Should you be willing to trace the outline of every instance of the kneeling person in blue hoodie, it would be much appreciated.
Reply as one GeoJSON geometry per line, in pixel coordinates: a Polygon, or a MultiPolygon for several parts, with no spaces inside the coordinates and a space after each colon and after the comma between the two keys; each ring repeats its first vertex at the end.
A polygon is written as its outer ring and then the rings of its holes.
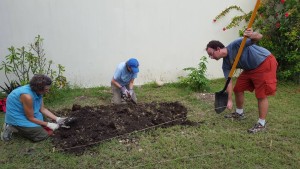
{"type": "Polygon", "coordinates": [[[139,64],[138,60],[134,58],[130,58],[127,62],[122,62],[118,65],[111,82],[112,93],[113,93],[112,103],[117,104],[127,103],[126,102],[126,98],[132,99],[132,100],[135,104],[137,101],[136,95],[133,89],[134,85],[134,81],[139,71],[139,64]]]}

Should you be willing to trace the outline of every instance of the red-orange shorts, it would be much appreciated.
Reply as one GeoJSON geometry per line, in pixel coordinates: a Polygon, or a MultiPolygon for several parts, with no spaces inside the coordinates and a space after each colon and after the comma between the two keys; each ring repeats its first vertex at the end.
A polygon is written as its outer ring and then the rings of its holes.
{"type": "Polygon", "coordinates": [[[234,90],[235,93],[240,92],[248,91],[252,92],[255,90],[256,99],[257,98],[265,98],[270,95],[275,95],[276,91],[277,80],[276,75],[277,66],[278,64],[274,56],[271,54],[266,58],[264,62],[263,62],[255,69],[247,71],[248,70],[244,70],[237,79],[237,81],[235,85],[234,90]]]}

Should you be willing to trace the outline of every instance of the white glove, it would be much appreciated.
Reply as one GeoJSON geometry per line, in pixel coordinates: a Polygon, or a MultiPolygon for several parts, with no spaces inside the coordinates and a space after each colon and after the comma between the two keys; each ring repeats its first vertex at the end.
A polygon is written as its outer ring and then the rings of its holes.
{"type": "Polygon", "coordinates": [[[58,117],[57,116],[56,121],[58,124],[63,124],[66,119],[65,117],[58,117]]]}
{"type": "Polygon", "coordinates": [[[47,125],[47,127],[54,131],[55,130],[59,128],[59,125],[55,123],[52,123],[48,122],[47,125]]]}
{"type": "Polygon", "coordinates": [[[133,89],[130,89],[129,92],[130,98],[132,96],[134,92],[133,89]]]}
{"type": "Polygon", "coordinates": [[[122,94],[126,96],[127,98],[128,96],[128,94],[129,92],[125,86],[122,86],[121,88],[122,94]]]}

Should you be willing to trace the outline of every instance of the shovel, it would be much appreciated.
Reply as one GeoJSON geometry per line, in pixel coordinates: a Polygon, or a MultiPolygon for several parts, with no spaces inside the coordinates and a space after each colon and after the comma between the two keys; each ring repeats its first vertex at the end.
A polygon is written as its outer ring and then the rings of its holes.
{"type": "Polygon", "coordinates": [[[129,93],[128,92],[128,96],[125,95],[127,94],[122,94],[121,92],[121,98],[123,98],[126,102],[130,102],[136,105],[137,105],[137,102],[131,97],[129,93]]]}
{"type": "MultiPolygon", "coordinates": [[[[227,87],[231,80],[233,74],[236,68],[237,64],[239,60],[244,47],[247,39],[248,38],[244,36],[237,54],[235,60],[233,64],[227,80],[223,89],[223,90],[220,91],[215,93],[215,109],[216,113],[220,113],[224,111],[226,109],[228,100],[228,94],[226,91],[227,87]]],[[[260,2],[260,0],[257,0],[256,3],[254,10],[253,9],[252,14],[249,22],[247,28],[251,28],[255,18],[260,2]]]]}
{"type": "Polygon", "coordinates": [[[65,119],[65,120],[60,123],[59,122],[59,126],[63,128],[67,128],[67,129],[71,127],[69,126],[75,125],[73,124],[77,123],[78,120],[77,117],[69,117],[65,119]]]}

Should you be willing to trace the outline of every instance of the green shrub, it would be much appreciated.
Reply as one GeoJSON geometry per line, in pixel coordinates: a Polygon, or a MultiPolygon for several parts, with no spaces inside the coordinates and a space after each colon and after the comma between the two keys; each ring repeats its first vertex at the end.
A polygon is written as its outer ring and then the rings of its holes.
{"type": "Polygon", "coordinates": [[[256,28],[260,30],[264,37],[259,43],[268,49],[274,54],[277,59],[279,63],[279,69],[278,76],[280,79],[297,81],[300,82],[300,51],[299,53],[300,45],[300,5],[299,0],[268,0],[264,2],[259,11],[259,15],[255,24],[256,28]]]}
{"type": "MultiPolygon", "coordinates": [[[[300,51],[299,53],[300,45],[300,5],[299,0],[263,0],[257,14],[253,27],[255,29],[265,36],[259,41],[259,45],[260,45],[271,51],[275,56],[279,64],[278,71],[278,75],[279,79],[284,80],[291,80],[300,83],[300,51]]],[[[214,20],[215,22],[227,14],[230,10],[235,9],[241,11],[242,15],[234,17],[232,20],[223,30],[229,29],[233,27],[238,26],[241,21],[244,20],[248,22],[252,12],[244,13],[239,7],[235,6],[231,6],[220,13],[214,20]]],[[[244,31],[239,31],[240,35],[244,31]]]]}
{"type": "Polygon", "coordinates": [[[179,84],[182,86],[187,87],[195,91],[204,91],[209,88],[208,87],[209,80],[206,78],[205,74],[207,70],[207,66],[206,65],[207,61],[207,57],[203,56],[200,60],[200,63],[198,64],[198,68],[191,67],[185,68],[182,70],[191,72],[187,75],[187,77],[180,76],[179,79],[179,84]]]}
{"type": "Polygon", "coordinates": [[[22,86],[16,81],[11,81],[10,84],[8,84],[4,82],[5,86],[0,86],[0,87],[7,96],[9,93],[10,93],[16,88],[20,86],[22,86]]]}
{"type": "Polygon", "coordinates": [[[8,94],[15,88],[20,85],[28,84],[31,78],[35,74],[44,74],[50,77],[53,81],[52,90],[50,91],[50,95],[55,93],[58,89],[66,87],[68,85],[66,77],[62,76],[65,70],[63,66],[59,64],[57,67],[58,71],[52,69],[53,62],[52,60],[48,61],[45,57],[43,46],[42,48],[43,43],[43,39],[38,35],[35,39],[34,43],[30,44],[29,50],[24,47],[19,48],[12,47],[8,48],[10,54],[5,57],[5,60],[2,61],[0,65],[0,70],[4,72],[6,79],[9,83],[5,83],[5,86],[1,86],[2,90],[8,94]],[[19,84],[17,85],[11,85],[13,84],[19,84]]]}

